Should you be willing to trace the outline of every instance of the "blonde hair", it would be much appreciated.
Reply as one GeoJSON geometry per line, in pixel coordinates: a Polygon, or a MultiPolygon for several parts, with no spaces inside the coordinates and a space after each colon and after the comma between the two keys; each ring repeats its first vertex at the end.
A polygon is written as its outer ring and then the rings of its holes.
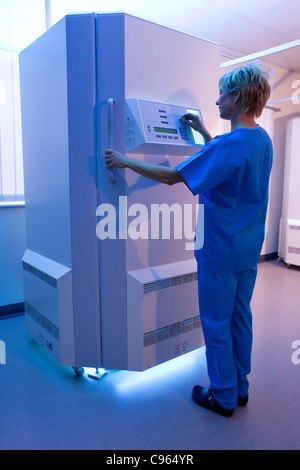
{"type": "Polygon", "coordinates": [[[257,62],[253,62],[234,69],[224,74],[220,79],[219,84],[225,87],[229,92],[233,92],[235,90],[239,90],[241,95],[241,102],[242,112],[259,117],[262,113],[264,107],[270,96],[271,90],[268,80],[268,73],[261,63],[257,62]]]}

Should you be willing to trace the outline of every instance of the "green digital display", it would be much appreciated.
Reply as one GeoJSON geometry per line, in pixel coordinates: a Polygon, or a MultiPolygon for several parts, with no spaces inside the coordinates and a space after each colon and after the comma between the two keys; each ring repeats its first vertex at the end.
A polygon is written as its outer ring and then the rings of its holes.
{"type": "Polygon", "coordinates": [[[175,129],[166,128],[160,127],[154,127],[154,131],[156,132],[163,133],[174,134],[178,134],[177,130],[175,129]]]}

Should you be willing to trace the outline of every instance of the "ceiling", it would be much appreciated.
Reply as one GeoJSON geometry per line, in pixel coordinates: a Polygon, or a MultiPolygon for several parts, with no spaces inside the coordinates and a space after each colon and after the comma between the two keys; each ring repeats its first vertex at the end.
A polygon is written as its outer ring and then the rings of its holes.
{"type": "MultiPolygon", "coordinates": [[[[233,58],[241,57],[300,39],[300,0],[150,0],[115,0],[103,1],[99,0],[100,9],[108,11],[121,10],[163,25],[217,42],[221,45],[222,57],[224,62],[233,58]]],[[[264,60],[295,71],[300,72],[300,46],[285,51],[266,56],[264,60]]]]}
{"type": "MultiPolygon", "coordinates": [[[[51,23],[55,22],[64,15],[73,11],[92,11],[103,12],[122,11],[174,29],[217,42],[221,45],[222,61],[225,61],[272,48],[298,40],[300,44],[300,0],[45,0],[47,5],[51,5],[51,23]]],[[[300,45],[287,51],[270,54],[264,57],[264,60],[300,73],[300,45]]]]}
{"type": "MultiPolygon", "coordinates": [[[[224,61],[234,58],[243,56],[271,48],[300,39],[300,24],[299,20],[300,10],[300,0],[254,0],[250,1],[240,0],[201,0],[197,2],[192,1],[196,6],[198,2],[197,14],[180,17],[181,26],[188,32],[202,36],[220,43],[224,61]]],[[[289,69],[300,72],[300,40],[299,46],[277,53],[265,56],[266,60],[289,69]]]]}

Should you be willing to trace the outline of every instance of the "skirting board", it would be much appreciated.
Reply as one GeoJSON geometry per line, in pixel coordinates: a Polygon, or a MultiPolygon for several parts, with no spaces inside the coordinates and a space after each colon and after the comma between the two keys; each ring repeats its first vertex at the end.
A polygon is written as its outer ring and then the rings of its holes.
{"type": "Polygon", "coordinates": [[[15,316],[22,315],[25,313],[24,302],[20,302],[22,303],[18,303],[2,306],[0,306],[0,319],[3,319],[9,317],[15,316]]]}

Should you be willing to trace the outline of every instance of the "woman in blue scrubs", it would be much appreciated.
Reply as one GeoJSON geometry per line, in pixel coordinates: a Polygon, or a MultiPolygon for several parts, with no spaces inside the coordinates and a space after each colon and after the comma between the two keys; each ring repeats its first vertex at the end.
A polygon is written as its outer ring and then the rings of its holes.
{"type": "Polygon", "coordinates": [[[255,118],[260,116],[270,94],[270,88],[263,67],[253,63],[235,69],[223,75],[219,81],[220,95],[216,103],[219,108],[221,119],[231,120],[231,132],[212,138],[198,116],[187,114],[181,118],[184,123],[202,134],[206,143],[200,151],[174,168],[150,164],[125,156],[109,148],[105,155],[107,168],[117,167],[122,168],[127,167],[145,177],[170,185],[184,181],[194,195],[199,195],[199,204],[204,204],[204,246],[195,253],[198,266],[198,284],[200,313],[206,348],[207,368],[210,381],[209,389],[196,384],[193,390],[193,399],[201,406],[227,417],[232,415],[237,405],[244,406],[248,401],[249,375],[251,367],[252,331],[252,315],[250,304],[256,279],[257,265],[264,239],[269,180],[272,164],[272,143],[266,131],[256,124],[255,118]]]}

